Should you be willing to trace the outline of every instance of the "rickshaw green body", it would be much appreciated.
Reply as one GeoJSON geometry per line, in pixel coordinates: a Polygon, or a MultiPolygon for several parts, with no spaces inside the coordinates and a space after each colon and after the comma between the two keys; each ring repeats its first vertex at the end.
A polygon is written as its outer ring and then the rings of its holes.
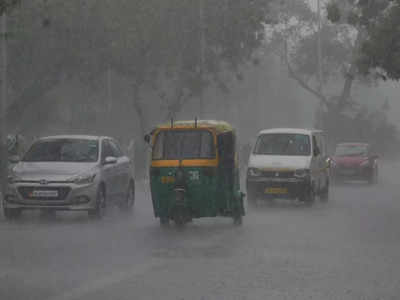
{"type": "Polygon", "coordinates": [[[215,156],[208,159],[197,158],[187,159],[154,159],[154,154],[150,169],[150,183],[152,200],[155,217],[162,219],[172,219],[174,209],[178,206],[175,190],[177,183],[177,170],[182,170],[185,176],[184,206],[191,218],[197,218],[223,216],[236,218],[244,215],[243,195],[240,191],[240,185],[238,164],[235,146],[235,132],[227,122],[207,121],[176,122],[172,125],[163,125],[156,128],[152,134],[152,141],[153,147],[161,131],[206,130],[212,134],[215,148],[215,156]]]}

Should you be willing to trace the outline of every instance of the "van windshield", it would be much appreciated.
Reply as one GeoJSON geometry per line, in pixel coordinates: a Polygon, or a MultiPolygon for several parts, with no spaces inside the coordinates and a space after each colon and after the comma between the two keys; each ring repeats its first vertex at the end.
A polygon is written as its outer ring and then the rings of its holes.
{"type": "Polygon", "coordinates": [[[275,133],[273,134],[264,134],[259,136],[254,149],[254,154],[265,155],[277,155],[300,156],[309,156],[311,153],[311,147],[310,138],[308,135],[300,134],[287,134],[275,133]]]}
{"type": "Polygon", "coordinates": [[[206,159],[211,158],[215,158],[215,146],[213,136],[210,131],[204,130],[169,130],[167,131],[162,131],[157,135],[153,150],[153,159],[164,159],[168,160],[175,159],[192,159],[201,158],[206,159]]]}

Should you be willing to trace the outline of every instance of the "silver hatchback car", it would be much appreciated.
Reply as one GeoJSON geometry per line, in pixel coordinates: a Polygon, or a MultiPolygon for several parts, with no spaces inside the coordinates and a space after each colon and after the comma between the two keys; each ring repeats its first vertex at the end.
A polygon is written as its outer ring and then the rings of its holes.
{"type": "Polygon", "coordinates": [[[117,142],[113,139],[108,137],[70,135],[66,136],[54,136],[39,139],[33,144],[24,156],[12,169],[9,176],[7,188],[3,202],[4,216],[9,219],[18,217],[23,210],[38,209],[49,212],[58,210],[87,211],[90,216],[100,218],[104,215],[106,207],[111,203],[117,204],[122,210],[128,212],[132,210],[135,198],[135,186],[133,166],[129,158],[125,156],[117,142]]]}

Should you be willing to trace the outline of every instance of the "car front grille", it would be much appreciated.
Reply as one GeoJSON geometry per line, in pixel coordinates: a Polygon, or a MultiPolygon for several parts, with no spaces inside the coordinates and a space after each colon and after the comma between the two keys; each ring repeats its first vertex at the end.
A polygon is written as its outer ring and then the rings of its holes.
{"type": "Polygon", "coordinates": [[[262,174],[263,177],[270,178],[293,178],[295,173],[294,171],[263,171],[262,174]]]}
{"type": "Polygon", "coordinates": [[[70,187],[40,187],[26,186],[22,186],[18,188],[18,191],[24,199],[35,200],[65,200],[69,193],[71,189],[70,187]],[[35,197],[33,194],[34,191],[57,191],[59,196],[55,197],[35,197]]]}

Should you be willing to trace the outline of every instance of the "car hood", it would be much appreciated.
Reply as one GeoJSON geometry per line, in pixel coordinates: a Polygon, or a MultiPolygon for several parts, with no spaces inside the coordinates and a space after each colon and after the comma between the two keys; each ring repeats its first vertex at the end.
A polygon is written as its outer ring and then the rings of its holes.
{"type": "Polygon", "coordinates": [[[253,168],[264,169],[271,169],[275,170],[288,169],[305,169],[310,167],[311,157],[309,156],[289,156],[267,155],[251,155],[249,159],[249,167],[253,168]]]}
{"type": "Polygon", "coordinates": [[[363,162],[367,160],[368,160],[368,158],[364,156],[337,156],[333,157],[333,159],[336,164],[340,166],[344,166],[348,167],[357,166],[361,164],[363,162]]]}
{"type": "Polygon", "coordinates": [[[13,174],[17,176],[23,180],[37,180],[60,181],[67,180],[72,176],[88,172],[93,169],[96,165],[96,163],[92,163],[54,162],[19,162],[13,169],[13,174]]]}

